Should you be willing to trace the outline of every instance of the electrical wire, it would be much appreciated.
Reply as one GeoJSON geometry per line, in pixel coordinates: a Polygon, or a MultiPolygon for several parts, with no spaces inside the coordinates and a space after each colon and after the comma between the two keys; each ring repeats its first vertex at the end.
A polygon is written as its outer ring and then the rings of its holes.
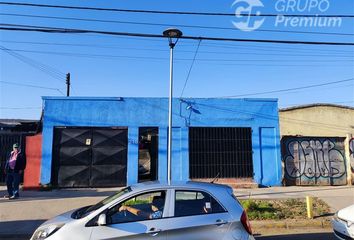
{"type": "Polygon", "coordinates": [[[41,109],[41,107],[0,107],[0,109],[7,110],[26,110],[37,109],[41,109]]]}
{"type": "MultiPolygon", "coordinates": [[[[85,44],[63,43],[43,42],[23,41],[1,40],[0,38],[0,42],[9,43],[21,44],[38,45],[60,46],[79,47],[103,48],[104,49],[113,49],[136,50],[143,51],[160,52],[168,52],[168,49],[146,48],[133,47],[121,46],[109,45],[89,44],[85,44]]],[[[199,53],[211,54],[240,55],[244,55],[242,54],[249,55],[271,56],[302,57],[309,57],[313,56],[324,57],[347,57],[354,58],[354,53],[351,55],[343,55],[327,54],[323,53],[317,54],[293,54],[287,53],[285,54],[273,53],[274,51],[269,49],[263,48],[257,49],[257,53],[251,52],[239,52],[241,51],[234,52],[226,51],[228,52],[222,51],[199,51],[199,53]],[[272,51],[272,53],[258,53],[258,51],[272,51]]],[[[193,53],[196,51],[186,50],[180,50],[179,48],[178,52],[193,53]]],[[[247,50],[255,51],[255,49],[245,47],[241,47],[247,50]]]]}
{"type": "MultiPolygon", "coordinates": [[[[0,13],[0,15],[6,16],[21,17],[34,18],[47,19],[66,20],[77,21],[96,22],[103,23],[126,24],[136,25],[155,26],[162,26],[167,27],[171,26],[183,28],[195,28],[202,29],[223,30],[240,31],[239,29],[230,27],[210,26],[196,25],[192,25],[165,23],[140,22],[130,21],[107,20],[101,19],[84,18],[68,17],[51,16],[41,15],[17,14],[11,13],[0,13]]],[[[354,33],[349,33],[327,32],[319,32],[297,31],[280,30],[264,29],[256,29],[253,31],[264,32],[284,33],[303,34],[326,35],[350,36],[354,36],[354,33]]]]}
{"type": "Polygon", "coordinates": [[[349,79],[342,80],[329,82],[318,84],[310,85],[299,87],[283,89],[270,91],[261,92],[245,94],[235,95],[229,96],[225,96],[219,98],[231,98],[244,97],[260,95],[273,93],[277,93],[290,91],[304,89],[312,88],[329,85],[341,83],[346,82],[354,81],[354,77],[349,79]]]}
{"type": "MultiPolygon", "coordinates": [[[[306,62],[315,63],[348,62],[352,62],[352,59],[335,59],[327,60],[319,59],[321,60],[312,59],[314,60],[294,59],[236,59],[214,58],[195,58],[197,59],[191,58],[175,58],[176,61],[193,61],[197,60],[200,62],[242,62],[240,63],[249,62],[265,62],[267,63],[272,62],[276,63],[278,62],[282,63],[287,62],[306,62]]],[[[169,59],[162,57],[146,56],[135,56],[123,55],[101,54],[78,53],[72,52],[46,51],[35,50],[15,49],[11,49],[11,51],[18,52],[37,53],[42,54],[70,56],[78,57],[99,58],[114,58],[127,60],[129,59],[140,60],[138,59],[145,60],[151,60],[164,61],[169,59]]]]}
{"type": "Polygon", "coordinates": [[[12,85],[19,86],[21,86],[33,88],[44,89],[57,91],[63,95],[65,96],[65,95],[60,89],[56,88],[47,87],[43,86],[27,84],[17,83],[13,82],[3,81],[0,80],[0,83],[12,85]]]}
{"type": "Polygon", "coordinates": [[[182,98],[183,94],[185,89],[191,73],[191,71],[193,67],[196,60],[196,58],[201,42],[201,40],[199,40],[196,50],[191,63],[186,79],[182,90],[181,93],[180,98],[182,98]]]}
{"type": "Polygon", "coordinates": [[[25,63],[49,75],[57,80],[62,83],[63,80],[65,80],[65,74],[58,70],[54,68],[41,63],[30,58],[24,56],[12,50],[0,45],[0,49],[12,56],[25,63]]]}
{"type": "MultiPolygon", "coordinates": [[[[197,12],[175,11],[170,11],[152,10],[130,9],[107,8],[93,7],[74,6],[62,5],[50,5],[44,4],[24,3],[4,2],[0,2],[0,5],[4,5],[23,6],[32,7],[55,8],[67,9],[84,10],[101,11],[120,12],[135,13],[158,14],[166,14],[185,15],[189,15],[212,16],[235,16],[235,13],[227,13],[205,12],[197,12]]],[[[282,16],[291,17],[332,17],[349,18],[353,18],[354,15],[347,15],[339,14],[333,15],[303,14],[282,14],[282,16]]],[[[280,14],[245,14],[241,13],[237,16],[258,17],[276,17],[280,14]]]]}
{"type": "MultiPolygon", "coordinates": [[[[25,25],[11,24],[6,24],[2,23],[1,25],[6,27],[0,27],[0,30],[17,31],[41,32],[50,33],[73,33],[77,34],[90,33],[110,35],[121,36],[143,37],[146,38],[167,38],[160,34],[135,33],[129,32],[102,31],[96,30],[78,29],[58,28],[38,26],[25,25]]],[[[286,40],[255,39],[230,38],[212,37],[207,37],[185,36],[181,36],[180,39],[199,40],[218,41],[241,42],[271,43],[282,44],[293,44],[316,45],[325,45],[348,46],[354,46],[354,42],[330,42],[308,41],[286,40]]]]}
{"type": "Polygon", "coordinates": [[[299,124],[304,124],[311,125],[318,128],[327,129],[335,129],[343,131],[347,131],[348,129],[342,125],[334,124],[321,123],[317,121],[317,122],[312,121],[293,118],[286,117],[282,117],[277,115],[275,116],[273,115],[254,112],[244,110],[230,109],[225,107],[210,105],[212,104],[196,103],[194,104],[196,105],[203,106],[207,108],[236,113],[239,114],[247,114],[252,116],[256,116],[260,118],[269,119],[267,120],[278,121],[281,117],[281,121],[291,122],[299,124]]]}

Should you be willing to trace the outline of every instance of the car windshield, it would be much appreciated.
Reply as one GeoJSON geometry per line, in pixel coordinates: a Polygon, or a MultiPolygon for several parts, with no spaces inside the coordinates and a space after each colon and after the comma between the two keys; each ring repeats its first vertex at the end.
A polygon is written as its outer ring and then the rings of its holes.
{"type": "Polygon", "coordinates": [[[122,189],[113,195],[110,196],[106,198],[94,205],[81,208],[77,210],[72,214],[72,218],[77,219],[82,218],[86,216],[92,212],[111,202],[124,195],[132,191],[130,187],[127,187],[122,189]]]}

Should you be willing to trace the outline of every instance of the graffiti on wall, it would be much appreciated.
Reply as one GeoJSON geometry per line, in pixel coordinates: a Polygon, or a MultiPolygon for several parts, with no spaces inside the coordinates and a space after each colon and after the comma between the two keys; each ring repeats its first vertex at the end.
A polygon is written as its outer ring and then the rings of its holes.
{"type": "Polygon", "coordinates": [[[354,138],[352,138],[349,142],[349,147],[350,159],[351,167],[351,171],[354,175],[354,138]]]}
{"type": "Polygon", "coordinates": [[[338,138],[303,138],[291,137],[282,141],[283,143],[283,154],[284,166],[286,174],[286,177],[294,179],[299,178],[305,178],[309,179],[320,178],[329,178],[333,179],[337,178],[345,178],[346,172],[344,149],[344,139],[338,138]]]}

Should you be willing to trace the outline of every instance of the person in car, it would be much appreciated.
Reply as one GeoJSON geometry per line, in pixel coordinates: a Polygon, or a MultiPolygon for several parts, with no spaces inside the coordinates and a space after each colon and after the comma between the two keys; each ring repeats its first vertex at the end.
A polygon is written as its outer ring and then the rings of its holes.
{"type": "Polygon", "coordinates": [[[150,212],[146,212],[128,205],[123,205],[119,208],[119,212],[127,211],[131,213],[136,216],[139,216],[150,219],[157,219],[162,218],[163,212],[163,210],[164,198],[160,197],[155,197],[151,204],[150,208],[151,210],[150,212]]]}

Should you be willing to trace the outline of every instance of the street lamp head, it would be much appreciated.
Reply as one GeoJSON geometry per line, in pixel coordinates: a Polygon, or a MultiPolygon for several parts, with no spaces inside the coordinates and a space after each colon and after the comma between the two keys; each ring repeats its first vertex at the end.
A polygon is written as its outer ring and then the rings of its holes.
{"type": "Polygon", "coordinates": [[[172,28],[170,28],[168,29],[163,32],[163,36],[168,38],[170,47],[173,48],[177,43],[179,38],[183,35],[182,31],[181,31],[178,29],[172,28]],[[173,39],[176,39],[175,43],[174,41],[173,43],[173,39]]]}

